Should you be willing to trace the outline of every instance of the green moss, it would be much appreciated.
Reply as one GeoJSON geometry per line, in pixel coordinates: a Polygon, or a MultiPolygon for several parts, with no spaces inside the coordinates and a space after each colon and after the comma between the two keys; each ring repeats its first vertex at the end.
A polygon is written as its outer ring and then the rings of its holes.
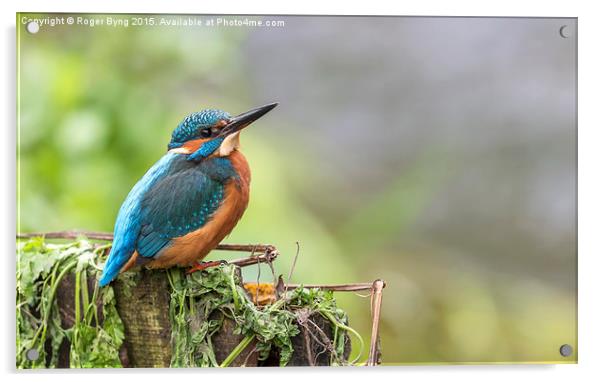
{"type": "MultiPolygon", "coordinates": [[[[231,265],[224,265],[188,275],[184,277],[178,269],[173,269],[168,273],[172,289],[170,312],[173,324],[172,331],[172,367],[219,366],[215,360],[211,340],[211,336],[220,329],[224,318],[232,319],[236,325],[235,334],[241,334],[248,338],[246,343],[255,337],[258,341],[259,359],[266,359],[273,345],[279,349],[281,357],[281,365],[286,365],[293,352],[291,338],[299,333],[294,313],[288,310],[280,309],[275,305],[264,308],[255,306],[248,297],[235,273],[235,267],[231,265]],[[193,332],[190,319],[196,315],[203,322],[201,329],[193,332]]],[[[227,366],[229,361],[222,365],[227,366]]]]}
{"type": "Polygon", "coordinates": [[[272,348],[276,348],[280,356],[280,366],[286,366],[293,354],[292,338],[300,333],[295,312],[303,310],[307,313],[318,313],[331,322],[334,334],[333,345],[334,351],[331,357],[331,365],[343,365],[348,363],[344,356],[346,331],[356,336],[363,347],[363,341],[360,335],[347,325],[348,321],[346,313],[337,307],[333,292],[300,287],[286,293],[276,303],[264,307],[256,306],[248,296],[235,272],[235,267],[231,265],[223,265],[184,276],[179,269],[171,269],[168,275],[172,289],[170,308],[172,324],[172,343],[173,349],[171,367],[228,366],[244,348],[250,344],[253,339],[257,340],[256,347],[259,353],[259,361],[267,358],[272,348]],[[233,320],[237,326],[234,333],[245,336],[241,343],[220,366],[215,359],[211,338],[221,327],[224,317],[233,320]],[[194,316],[200,317],[202,322],[200,326],[191,322],[194,316]]]}
{"type": "Polygon", "coordinates": [[[90,297],[87,285],[88,277],[100,277],[100,267],[96,262],[103,247],[97,247],[85,240],[64,244],[46,244],[42,238],[35,238],[24,242],[17,242],[17,293],[16,316],[17,325],[16,346],[16,363],[18,368],[54,368],[58,366],[59,347],[65,338],[70,341],[70,366],[85,368],[120,367],[119,350],[124,338],[124,328],[116,309],[113,289],[110,287],[99,289],[97,285],[90,297]],[[61,328],[61,320],[56,299],[56,294],[60,281],[70,274],[75,274],[75,324],[69,329],[61,328]],[[39,357],[35,360],[28,360],[25,353],[32,349],[37,350],[39,357]],[[100,323],[97,310],[97,304],[101,305],[103,319],[100,323]]]}
{"type": "MultiPolygon", "coordinates": [[[[17,281],[17,368],[32,368],[57,367],[59,348],[65,337],[70,341],[70,366],[79,368],[120,367],[119,351],[124,339],[124,327],[117,311],[112,287],[98,288],[97,283],[90,296],[87,279],[100,277],[101,268],[97,262],[103,247],[98,247],[83,239],[68,244],[48,244],[41,237],[17,243],[18,258],[17,281]],[[72,273],[75,277],[75,310],[75,324],[69,329],[62,328],[56,298],[56,291],[61,280],[72,273]],[[35,361],[28,360],[25,353],[30,349],[36,349],[41,356],[35,361]],[[103,321],[98,318],[97,305],[101,306],[103,321]]],[[[299,334],[296,312],[302,310],[320,314],[331,322],[334,335],[332,343],[331,365],[347,364],[344,354],[346,332],[357,336],[363,347],[362,338],[348,326],[346,312],[338,309],[332,292],[315,289],[298,288],[288,292],[272,305],[261,307],[255,306],[244,290],[233,265],[223,265],[188,275],[176,267],[167,272],[171,290],[171,296],[169,309],[172,327],[172,352],[171,367],[196,367],[227,366],[255,339],[260,361],[266,359],[274,347],[279,353],[281,366],[287,365],[293,354],[292,338],[299,334]],[[232,319],[235,324],[234,334],[241,334],[244,339],[222,363],[218,365],[213,348],[212,338],[222,327],[224,319],[232,319]]],[[[125,288],[131,288],[137,279],[129,274],[120,275],[125,288]]]]}

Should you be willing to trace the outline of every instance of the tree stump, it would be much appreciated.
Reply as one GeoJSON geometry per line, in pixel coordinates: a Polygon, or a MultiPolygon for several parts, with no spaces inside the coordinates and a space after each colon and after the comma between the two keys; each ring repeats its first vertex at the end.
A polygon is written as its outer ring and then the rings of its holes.
{"type": "Polygon", "coordinates": [[[171,360],[171,324],[169,314],[169,305],[170,297],[168,280],[164,271],[153,271],[142,268],[140,277],[134,287],[126,287],[119,279],[115,284],[114,289],[116,296],[117,308],[125,329],[125,347],[127,352],[128,367],[158,368],[169,367],[171,360]]]}
{"type": "MultiPolygon", "coordinates": [[[[124,325],[125,338],[120,353],[121,364],[125,367],[156,368],[170,368],[172,353],[171,341],[172,331],[169,313],[170,299],[170,285],[165,271],[141,269],[134,286],[129,286],[119,279],[113,285],[115,293],[117,310],[124,325]]],[[[300,333],[292,338],[294,353],[287,366],[328,366],[331,362],[329,345],[334,335],[330,322],[318,313],[309,314],[298,310],[296,314],[300,333]]],[[[218,364],[223,362],[232,351],[245,337],[240,334],[234,334],[235,324],[231,319],[223,318],[222,328],[211,337],[218,364]]],[[[68,328],[74,325],[74,275],[69,275],[62,280],[57,293],[57,303],[59,307],[62,327],[68,328]]],[[[279,351],[273,350],[267,359],[259,361],[254,339],[234,360],[229,366],[278,366],[280,359],[279,351]]],[[[59,357],[59,367],[69,368],[69,342],[65,339],[61,345],[59,357]]],[[[198,310],[195,317],[190,317],[190,327],[193,332],[205,319],[198,310]]],[[[351,350],[349,338],[345,336],[345,359],[347,359],[351,350]]],[[[96,281],[92,276],[88,280],[89,295],[93,292],[96,281]]],[[[102,309],[99,301],[97,301],[99,317],[102,324],[102,309]]]]}

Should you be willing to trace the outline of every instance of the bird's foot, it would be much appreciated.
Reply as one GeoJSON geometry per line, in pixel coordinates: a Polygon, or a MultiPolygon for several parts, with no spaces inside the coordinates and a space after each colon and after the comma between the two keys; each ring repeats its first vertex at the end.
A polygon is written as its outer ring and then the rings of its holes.
{"type": "Polygon", "coordinates": [[[186,274],[190,274],[198,271],[202,271],[209,268],[214,267],[228,263],[224,260],[220,260],[218,261],[200,262],[193,265],[186,271],[186,274]]]}

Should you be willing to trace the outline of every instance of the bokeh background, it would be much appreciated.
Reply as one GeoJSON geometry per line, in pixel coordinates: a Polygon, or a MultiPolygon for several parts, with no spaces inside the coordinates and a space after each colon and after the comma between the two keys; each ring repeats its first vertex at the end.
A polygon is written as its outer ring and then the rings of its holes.
{"type": "MultiPolygon", "coordinates": [[[[565,342],[576,348],[576,19],[484,18],[236,16],[227,20],[284,21],[283,25],[271,27],[203,27],[133,26],[129,15],[109,15],[115,19],[130,19],[128,27],[60,25],[42,27],[37,34],[26,33],[20,18],[47,15],[18,15],[19,48],[19,232],[73,229],[111,231],[119,206],[135,182],[164,153],[172,130],[186,114],[204,108],[220,108],[235,114],[275,100],[281,105],[242,134],[242,145],[253,171],[250,208],[226,242],[275,244],[283,254],[275,264],[277,273],[288,275],[298,242],[301,250],[291,281],[311,284],[386,280],[381,327],[384,364],[467,362],[572,362],[576,357],[561,358],[558,349],[565,342]],[[558,31],[563,24],[569,37],[564,39],[558,31]]],[[[370,331],[369,297],[340,293],[337,299],[367,342],[370,331]]],[[[258,269],[247,268],[244,277],[254,281],[258,269]]],[[[269,269],[262,268],[261,279],[271,280],[269,269]]],[[[231,254],[214,252],[211,258],[228,258],[231,254]]],[[[219,16],[198,16],[206,21],[219,16]]],[[[73,16],[104,18],[108,15],[73,16]]]]}

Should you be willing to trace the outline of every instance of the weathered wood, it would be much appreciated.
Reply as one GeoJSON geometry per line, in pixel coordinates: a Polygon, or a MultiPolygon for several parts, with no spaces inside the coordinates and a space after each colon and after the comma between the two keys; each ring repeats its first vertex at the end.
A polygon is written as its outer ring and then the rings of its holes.
{"type": "MultiPolygon", "coordinates": [[[[116,306],[125,328],[125,339],[119,355],[123,367],[148,368],[168,368],[171,362],[171,323],[169,315],[170,296],[168,279],[165,271],[141,269],[134,285],[128,286],[119,279],[113,284],[116,300],[116,306]]],[[[294,352],[287,366],[330,366],[334,347],[332,342],[334,334],[331,322],[318,313],[300,309],[295,312],[300,333],[292,338],[294,352]]],[[[216,310],[209,318],[202,316],[203,309],[195,309],[196,315],[190,318],[190,328],[192,332],[199,328],[206,319],[224,321],[221,329],[211,337],[216,361],[221,364],[246,336],[234,333],[235,327],[234,321],[226,317],[218,317],[222,314],[216,310]]],[[[57,303],[63,329],[73,327],[75,320],[75,275],[71,274],[66,276],[60,283],[57,292],[57,303]]],[[[274,348],[266,360],[259,362],[255,339],[235,358],[230,367],[276,366],[280,365],[280,353],[274,348]]],[[[260,295],[253,297],[255,283],[248,283],[244,286],[252,300],[259,297],[261,305],[273,303],[275,291],[261,289],[260,295]]],[[[59,348],[58,368],[70,368],[70,344],[66,338],[59,348]]],[[[345,333],[344,359],[348,360],[351,349],[350,337],[345,333]]],[[[96,284],[95,278],[88,278],[88,295],[92,297],[96,284]]],[[[103,323],[102,303],[99,298],[96,302],[99,324],[103,323]]],[[[241,281],[240,268],[237,268],[238,276],[241,281]]],[[[200,308],[203,301],[196,301],[200,308]]],[[[51,355],[48,342],[47,353],[51,355]]]]}
{"type": "Polygon", "coordinates": [[[169,367],[171,359],[171,324],[169,315],[170,289],[166,273],[162,271],[141,269],[135,286],[126,287],[119,279],[115,284],[114,289],[116,294],[117,308],[125,329],[125,345],[130,366],[135,367],[155,368],[169,367]]]}
{"type": "MultiPolygon", "coordinates": [[[[294,352],[292,357],[287,366],[329,366],[331,363],[331,357],[334,351],[333,343],[332,342],[334,335],[330,321],[318,313],[311,313],[304,310],[299,310],[296,314],[299,327],[300,333],[292,339],[294,352]]],[[[349,336],[345,332],[344,336],[345,340],[344,354],[343,356],[344,360],[348,360],[351,349],[351,344],[349,336]]]]}
{"type": "MultiPolygon", "coordinates": [[[[123,367],[169,367],[171,362],[171,321],[169,316],[170,296],[169,282],[165,271],[140,269],[135,286],[127,286],[118,279],[114,284],[117,309],[125,328],[125,343],[119,351],[119,357],[123,367]]],[[[292,339],[294,354],[288,365],[293,366],[313,366],[330,365],[334,352],[332,341],[333,331],[331,323],[316,312],[304,316],[297,311],[297,322],[300,327],[300,333],[292,339]]],[[[356,283],[335,285],[321,284],[303,284],[303,287],[346,292],[371,290],[373,321],[368,365],[378,365],[381,360],[380,338],[378,328],[382,298],[382,291],[386,284],[381,279],[371,283],[356,283]]],[[[252,256],[228,261],[235,266],[240,276],[240,268],[267,262],[270,266],[280,253],[273,245],[253,244],[219,244],[215,250],[250,252],[252,256]]],[[[217,363],[222,363],[242,341],[246,337],[234,333],[235,325],[232,320],[224,317],[221,329],[211,337],[217,363]]],[[[275,284],[247,283],[243,285],[247,290],[252,301],[258,305],[270,305],[282,297],[286,291],[301,286],[297,284],[286,284],[280,276],[275,284]]],[[[57,304],[59,308],[62,326],[66,329],[74,325],[74,275],[68,275],[61,283],[57,291],[57,304]]],[[[280,356],[274,349],[266,360],[259,361],[255,344],[252,340],[229,366],[279,366],[280,356]]],[[[91,240],[112,241],[112,233],[75,231],[60,231],[41,233],[19,233],[16,238],[44,237],[48,239],[74,239],[84,236],[91,240]]],[[[69,367],[69,342],[65,339],[59,349],[59,367],[69,367]]],[[[345,332],[344,360],[348,359],[351,349],[349,337],[345,332]]],[[[88,278],[88,295],[92,296],[97,281],[92,278],[88,278]]],[[[190,317],[190,329],[193,333],[195,322],[203,322],[204,317],[190,317]]],[[[101,302],[96,301],[99,324],[103,324],[101,302]]],[[[50,343],[46,342],[47,357],[52,357],[50,343]]],[[[111,246],[102,245],[105,256],[111,246]]]]}
{"type": "MultiPolygon", "coordinates": [[[[222,329],[215,334],[212,338],[212,340],[215,356],[218,363],[221,364],[235,348],[246,336],[239,334],[234,334],[235,324],[233,320],[224,318],[222,329]]],[[[230,365],[230,367],[234,367],[247,366],[245,367],[257,366],[258,360],[258,353],[254,350],[256,342],[255,339],[251,344],[244,349],[234,360],[230,365]]]]}
{"type": "MultiPolygon", "coordinates": [[[[286,366],[331,366],[331,359],[334,349],[332,341],[334,334],[330,321],[318,313],[308,311],[303,309],[296,312],[297,319],[297,323],[299,327],[300,333],[292,338],[293,350],[293,354],[286,366]]],[[[273,348],[268,358],[259,362],[259,366],[279,366],[280,362],[280,353],[273,348]]],[[[343,358],[348,361],[351,350],[351,342],[347,333],[345,333],[345,345],[343,358]]]]}
{"type": "MultiPolygon", "coordinates": [[[[171,346],[166,346],[166,338],[171,337],[171,329],[168,315],[169,299],[166,272],[158,271],[161,276],[151,276],[152,271],[142,270],[142,285],[135,286],[136,298],[129,295],[118,281],[115,286],[117,296],[117,308],[124,322],[126,333],[126,344],[120,350],[120,359],[124,367],[167,367],[171,358],[171,346]],[[147,346],[149,342],[144,338],[153,338],[152,346],[156,348],[156,354],[149,359],[147,346]],[[155,313],[149,317],[146,316],[145,309],[155,313]],[[146,303],[142,310],[137,307],[146,303]],[[130,339],[127,335],[132,335],[134,339],[130,339]]],[[[376,280],[372,283],[356,283],[336,285],[307,284],[303,287],[347,292],[371,290],[372,329],[368,362],[367,366],[378,365],[381,361],[381,351],[379,331],[380,312],[382,300],[382,291],[387,284],[381,280],[376,280]]],[[[246,245],[234,244],[219,244],[215,250],[250,252],[250,257],[230,261],[231,264],[241,267],[263,263],[271,264],[279,254],[273,245],[251,244],[246,245]]],[[[74,239],[84,236],[92,240],[111,241],[113,237],[112,233],[81,231],[60,231],[56,232],[18,233],[17,238],[41,237],[63,239],[74,239]]],[[[66,281],[67,286],[62,285],[58,292],[62,324],[68,327],[73,318],[69,318],[68,312],[73,309],[68,302],[74,300],[73,281],[66,281]],[[61,292],[64,288],[71,290],[71,299],[67,291],[61,292]]],[[[271,294],[261,297],[256,292],[250,296],[255,303],[260,305],[269,304],[281,297],[284,291],[298,287],[298,284],[285,284],[280,276],[271,294]]],[[[313,365],[321,362],[318,358],[310,359],[312,345],[306,334],[310,334],[311,330],[302,329],[304,345],[296,344],[300,351],[305,351],[308,356],[304,365],[313,365]]],[[[69,343],[64,341],[60,350],[60,366],[69,365],[68,353],[69,343]]],[[[249,346],[252,350],[244,349],[245,359],[242,363],[249,365],[254,355],[254,347],[249,346]]],[[[266,366],[280,357],[276,354],[261,362],[261,366],[266,366]]],[[[346,359],[351,349],[346,336],[345,351],[346,359]]],[[[228,329],[226,324],[223,329],[227,338],[228,329]]],[[[51,357],[49,349],[47,345],[47,355],[51,357]]],[[[105,256],[109,247],[105,246],[105,256]]],[[[224,345],[223,350],[231,346],[224,345]]],[[[233,365],[241,361],[237,359],[233,365]]],[[[216,336],[223,335],[220,331],[216,336]]],[[[322,344],[327,342],[317,341],[322,344]]]]}
{"type": "MultiPolygon", "coordinates": [[[[171,322],[169,317],[170,287],[165,271],[141,269],[134,285],[129,286],[119,279],[114,284],[116,306],[125,328],[125,339],[120,354],[121,363],[125,367],[166,368],[170,366],[171,358],[171,322]]],[[[331,362],[333,329],[330,322],[318,313],[311,313],[301,310],[296,312],[300,333],[292,339],[294,353],[288,366],[328,366],[331,362]]],[[[223,326],[211,339],[217,362],[222,363],[245,336],[234,333],[235,322],[226,317],[218,317],[221,313],[216,311],[209,319],[223,320],[223,326]]],[[[67,275],[61,282],[57,291],[57,303],[61,318],[61,326],[65,328],[72,327],[75,321],[75,275],[67,275]]],[[[255,348],[256,341],[252,341],[230,365],[231,367],[250,366],[279,366],[280,354],[274,350],[266,360],[258,362],[258,353],[255,348]]],[[[69,342],[65,339],[60,347],[59,368],[69,368],[69,342]]],[[[190,329],[194,332],[207,318],[202,316],[203,309],[196,309],[196,315],[190,318],[190,329]]],[[[88,278],[88,294],[92,296],[97,281],[93,278],[88,278]]],[[[347,359],[351,350],[348,336],[346,336],[345,359],[347,359]]],[[[101,301],[97,301],[98,314],[101,325],[103,321],[101,301]]]]}

